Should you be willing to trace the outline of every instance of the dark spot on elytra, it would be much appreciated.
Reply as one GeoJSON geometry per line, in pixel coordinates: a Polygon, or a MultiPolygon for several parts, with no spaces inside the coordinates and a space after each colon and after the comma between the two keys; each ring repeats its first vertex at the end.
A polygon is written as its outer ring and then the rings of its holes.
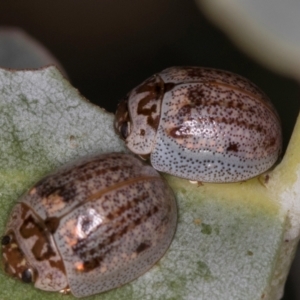
{"type": "Polygon", "coordinates": [[[51,234],[54,234],[56,231],[58,227],[60,222],[60,218],[54,217],[50,217],[45,220],[45,225],[51,234]]]}
{"type": "MultiPolygon", "coordinates": [[[[53,195],[57,196],[61,198],[63,202],[70,203],[68,202],[74,201],[75,198],[76,200],[77,190],[72,183],[64,186],[62,186],[58,189],[54,191],[53,195]]],[[[52,197],[52,194],[51,195],[52,197]]]]}
{"type": "Polygon", "coordinates": [[[93,256],[97,253],[95,249],[92,249],[89,251],[89,255],[93,256]]]}
{"type": "Polygon", "coordinates": [[[143,136],[145,135],[145,130],[143,129],[140,130],[140,135],[143,136]]]}
{"type": "Polygon", "coordinates": [[[106,215],[106,218],[110,220],[113,220],[114,219],[114,215],[112,213],[108,213],[110,214],[106,215]]]}
{"type": "Polygon", "coordinates": [[[164,91],[165,93],[171,91],[176,85],[176,84],[168,82],[164,84],[164,91]]]}
{"type": "Polygon", "coordinates": [[[87,272],[91,271],[100,266],[101,261],[102,263],[103,257],[99,256],[97,257],[96,257],[90,260],[86,261],[83,262],[83,272],[87,272]]]}
{"type": "Polygon", "coordinates": [[[192,135],[193,135],[190,130],[190,128],[184,125],[180,126],[174,127],[168,131],[169,136],[170,136],[175,139],[186,138],[192,135]]]}
{"type": "Polygon", "coordinates": [[[261,125],[257,125],[256,128],[257,133],[258,132],[262,132],[263,131],[263,127],[261,125]]]}
{"type": "Polygon", "coordinates": [[[154,214],[158,212],[158,208],[159,207],[155,206],[146,214],[148,218],[149,218],[154,214]]]}
{"type": "Polygon", "coordinates": [[[144,219],[140,218],[138,220],[137,218],[134,222],[135,226],[139,226],[143,220],[144,219]]]}
{"type": "Polygon", "coordinates": [[[144,242],[140,244],[136,249],[136,251],[138,254],[146,250],[151,247],[151,245],[148,241],[148,243],[146,242],[144,242]]]}
{"type": "MultiPolygon", "coordinates": [[[[57,197],[61,198],[61,200],[67,203],[74,199],[76,197],[77,191],[76,187],[71,183],[67,184],[65,182],[67,178],[65,180],[63,176],[67,177],[67,174],[60,174],[60,177],[63,178],[61,181],[57,181],[57,177],[52,175],[51,176],[47,176],[44,180],[40,181],[35,187],[36,187],[37,195],[38,195],[42,198],[49,198],[48,201],[48,205],[51,205],[51,201],[55,201],[56,196],[57,197]]],[[[66,173],[70,174],[70,171],[66,173]]]]}
{"type": "Polygon", "coordinates": [[[99,245],[92,249],[83,249],[83,244],[79,252],[77,248],[77,251],[72,247],[75,252],[81,259],[83,263],[83,268],[78,271],[83,272],[89,272],[100,266],[105,257],[109,251],[109,250],[101,248],[101,246],[99,245]]]}
{"type": "Polygon", "coordinates": [[[228,124],[228,119],[224,117],[222,117],[221,120],[222,123],[228,124]]]}
{"type": "Polygon", "coordinates": [[[178,110],[178,115],[183,117],[184,119],[188,119],[191,114],[191,113],[193,106],[193,105],[188,104],[183,106],[178,110]]]}
{"type": "Polygon", "coordinates": [[[237,102],[235,106],[237,108],[241,110],[243,110],[244,107],[244,103],[240,102],[237,102]]]}
{"type": "MultiPolygon", "coordinates": [[[[204,93],[202,89],[200,89],[199,85],[193,87],[188,89],[188,93],[187,97],[190,101],[192,106],[199,106],[204,104],[205,97],[204,93]]],[[[211,106],[211,103],[210,104],[211,106]]]]}
{"type": "Polygon", "coordinates": [[[271,147],[270,148],[274,146],[276,144],[276,140],[274,137],[270,139],[268,143],[267,147],[271,147]]]}
{"type": "Polygon", "coordinates": [[[238,152],[239,148],[238,144],[236,143],[230,143],[226,150],[228,151],[237,152],[238,152]]]}
{"type": "Polygon", "coordinates": [[[255,114],[255,109],[253,107],[249,107],[248,110],[251,114],[255,114]]]}

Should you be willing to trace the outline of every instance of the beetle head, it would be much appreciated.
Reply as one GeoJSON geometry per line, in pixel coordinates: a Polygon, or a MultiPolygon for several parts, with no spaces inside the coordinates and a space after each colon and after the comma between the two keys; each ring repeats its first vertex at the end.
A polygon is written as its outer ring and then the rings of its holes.
{"type": "Polygon", "coordinates": [[[115,124],[115,129],[126,142],[127,147],[134,153],[143,156],[147,155],[151,153],[154,145],[160,118],[162,101],[164,94],[164,83],[159,75],[154,75],[145,81],[130,92],[127,97],[122,100],[119,105],[116,113],[115,124]]]}
{"type": "Polygon", "coordinates": [[[7,274],[20,280],[26,283],[30,283],[35,281],[35,270],[31,267],[18,242],[13,231],[9,231],[1,238],[2,252],[2,257],[3,261],[4,269],[7,274]]]}

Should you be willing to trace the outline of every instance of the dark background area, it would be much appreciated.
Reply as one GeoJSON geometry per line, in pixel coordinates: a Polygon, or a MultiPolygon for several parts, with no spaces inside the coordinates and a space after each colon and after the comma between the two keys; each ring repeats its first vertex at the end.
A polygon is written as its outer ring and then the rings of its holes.
{"type": "MultiPolygon", "coordinates": [[[[112,112],[115,111],[118,101],[130,90],[149,76],[165,68],[176,65],[190,65],[210,67],[228,70],[239,74],[249,79],[259,86],[272,100],[278,111],[282,121],[285,148],[291,135],[300,106],[298,85],[293,81],[274,73],[258,64],[238,50],[225,35],[211,24],[201,13],[192,0],[79,0],[44,1],[36,0],[19,1],[14,0],[0,2],[0,26],[13,26],[20,27],[40,42],[52,52],[64,67],[73,85],[88,99],[112,112]]],[[[286,286],[285,300],[292,300],[297,299],[294,292],[295,288],[294,278],[290,278],[286,286]]],[[[297,276],[297,270],[293,269],[292,273],[297,276]]]]}

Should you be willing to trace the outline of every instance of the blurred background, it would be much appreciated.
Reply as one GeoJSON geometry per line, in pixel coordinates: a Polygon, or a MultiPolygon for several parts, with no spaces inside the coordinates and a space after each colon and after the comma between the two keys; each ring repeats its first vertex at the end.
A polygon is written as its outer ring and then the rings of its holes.
{"type": "MultiPolygon", "coordinates": [[[[251,80],[263,90],[272,100],[278,111],[282,121],[285,148],[289,140],[300,106],[298,85],[292,80],[274,73],[255,62],[237,49],[225,35],[211,24],[199,10],[193,0],[100,0],[87,0],[83,1],[75,0],[47,1],[33,0],[21,1],[1,1],[0,8],[0,26],[8,26],[19,27],[46,47],[58,60],[65,70],[72,84],[89,100],[111,112],[115,111],[118,101],[129,91],[148,77],[165,68],[176,65],[184,65],[203,66],[228,70],[239,74],[251,80]]],[[[298,268],[297,270],[298,257],[286,285],[285,300],[298,300],[297,294],[298,268]]]]}

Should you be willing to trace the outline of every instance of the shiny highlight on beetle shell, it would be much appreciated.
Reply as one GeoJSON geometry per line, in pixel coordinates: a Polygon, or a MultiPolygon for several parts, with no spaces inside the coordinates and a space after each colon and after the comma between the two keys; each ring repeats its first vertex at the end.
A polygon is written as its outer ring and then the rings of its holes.
{"type": "Polygon", "coordinates": [[[173,67],[151,77],[129,93],[126,99],[126,104],[121,102],[116,114],[115,127],[119,133],[122,126],[128,128],[125,139],[127,147],[133,152],[143,157],[150,156],[150,160],[153,167],[160,171],[191,180],[205,182],[234,182],[248,179],[267,171],[277,160],[281,152],[282,142],[281,124],[277,113],[267,96],[252,83],[243,77],[225,71],[196,67],[173,67]],[[126,119],[121,116],[126,115],[126,119]]]}
{"type": "Polygon", "coordinates": [[[6,273],[25,282],[33,282],[36,288],[49,291],[70,292],[78,298],[106,291],[120,286],[138,277],[154,265],[164,254],[170,245],[176,228],[177,216],[176,202],[173,193],[163,178],[151,167],[129,154],[114,153],[85,158],[68,165],[41,180],[27,193],[21,197],[11,213],[2,242],[2,257],[6,273]]]}

